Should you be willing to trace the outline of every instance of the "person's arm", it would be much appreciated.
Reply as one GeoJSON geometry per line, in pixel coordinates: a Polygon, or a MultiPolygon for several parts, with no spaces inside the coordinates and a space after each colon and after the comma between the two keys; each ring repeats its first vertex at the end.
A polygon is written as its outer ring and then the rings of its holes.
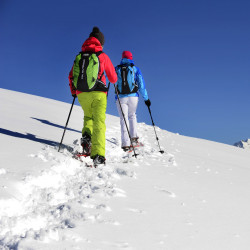
{"type": "Polygon", "coordinates": [[[137,70],[136,75],[136,82],[138,85],[139,91],[141,94],[145,102],[146,101],[149,99],[148,96],[147,91],[145,87],[145,83],[142,75],[140,69],[136,67],[137,70]]]}
{"type": "Polygon", "coordinates": [[[106,58],[105,59],[105,71],[109,81],[114,84],[115,83],[117,82],[117,75],[114,67],[111,61],[107,55],[105,53],[106,58]]]}
{"type": "Polygon", "coordinates": [[[72,96],[75,97],[76,97],[76,90],[74,85],[73,84],[73,65],[72,68],[69,74],[68,80],[69,78],[69,84],[72,96]]]}

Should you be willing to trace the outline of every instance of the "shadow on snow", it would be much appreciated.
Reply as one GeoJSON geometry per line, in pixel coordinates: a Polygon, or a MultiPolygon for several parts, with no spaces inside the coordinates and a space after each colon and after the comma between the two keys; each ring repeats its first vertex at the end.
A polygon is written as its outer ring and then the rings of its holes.
{"type": "Polygon", "coordinates": [[[37,136],[29,133],[24,134],[17,132],[11,131],[6,129],[0,128],[0,133],[3,134],[10,136],[12,136],[14,137],[26,139],[37,142],[49,145],[50,146],[57,146],[58,144],[58,142],[53,141],[45,139],[35,137],[37,136]]]}
{"type": "MultiPolygon", "coordinates": [[[[52,122],[46,120],[33,117],[31,117],[31,118],[47,125],[53,126],[59,128],[64,129],[65,127],[54,123],[50,123],[52,122]]],[[[67,128],[65,129],[71,131],[75,132],[82,133],[81,131],[69,128],[67,128]]]]}

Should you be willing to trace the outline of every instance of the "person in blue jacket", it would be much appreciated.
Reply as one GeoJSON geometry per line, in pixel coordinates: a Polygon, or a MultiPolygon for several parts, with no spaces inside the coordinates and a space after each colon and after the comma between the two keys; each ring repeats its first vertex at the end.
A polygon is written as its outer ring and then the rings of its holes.
{"type": "Polygon", "coordinates": [[[121,133],[121,146],[124,151],[129,150],[132,145],[129,136],[124,119],[125,118],[127,124],[129,128],[129,132],[132,139],[132,143],[135,145],[139,143],[138,140],[139,138],[137,132],[137,123],[136,112],[138,104],[139,96],[139,91],[142,96],[147,106],[150,107],[151,103],[148,97],[148,95],[143,77],[139,68],[134,65],[133,56],[130,51],[123,51],[121,63],[116,67],[116,71],[118,79],[116,83],[116,87],[119,93],[120,105],[116,95],[116,103],[119,115],[120,115],[121,133]],[[125,115],[123,119],[123,114],[125,115]]]}

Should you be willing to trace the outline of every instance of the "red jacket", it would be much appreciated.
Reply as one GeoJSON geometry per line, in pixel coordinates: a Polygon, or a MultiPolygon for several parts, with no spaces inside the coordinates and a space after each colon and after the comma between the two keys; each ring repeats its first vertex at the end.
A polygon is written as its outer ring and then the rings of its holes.
{"type": "MultiPolygon", "coordinates": [[[[105,71],[109,81],[113,83],[117,82],[117,75],[114,67],[110,59],[105,53],[101,53],[98,57],[99,57],[100,65],[100,69],[98,74],[98,78],[102,75],[104,71],[105,71]]],[[[99,41],[99,40],[94,37],[90,37],[83,43],[82,47],[82,51],[84,52],[88,51],[89,52],[97,52],[102,51],[102,47],[100,42],[99,41]]],[[[71,91],[72,95],[78,94],[82,92],[76,90],[73,84],[73,66],[69,74],[69,84],[71,91]]],[[[106,84],[106,76],[105,78],[104,74],[100,80],[106,84]]]]}

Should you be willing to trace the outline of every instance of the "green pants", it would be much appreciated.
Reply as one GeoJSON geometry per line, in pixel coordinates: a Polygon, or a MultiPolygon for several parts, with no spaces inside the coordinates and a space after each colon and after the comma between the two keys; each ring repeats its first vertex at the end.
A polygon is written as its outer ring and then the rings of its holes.
{"type": "Polygon", "coordinates": [[[85,92],[78,94],[78,100],[84,112],[84,125],[82,130],[82,134],[87,133],[91,136],[92,147],[91,148],[91,155],[92,159],[95,155],[105,156],[105,137],[106,127],[105,120],[106,116],[107,98],[106,94],[104,92],[94,91],[92,92],[85,92]]]}

